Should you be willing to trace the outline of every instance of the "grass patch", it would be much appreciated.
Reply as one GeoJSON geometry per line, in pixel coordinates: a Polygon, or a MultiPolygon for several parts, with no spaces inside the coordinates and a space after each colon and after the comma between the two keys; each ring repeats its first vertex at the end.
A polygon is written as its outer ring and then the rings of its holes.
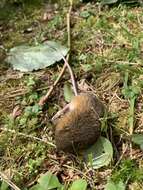
{"type": "MultiPolygon", "coordinates": [[[[142,117],[142,85],[143,87],[142,78],[143,73],[142,64],[142,44],[143,38],[142,29],[143,7],[131,7],[123,5],[112,7],[104,7],[100,10],[96,2],[86,4],[76,2],[72,14],[71,21],[72,39],[71,62],[74,71],[78,81],[82,79],[86,79],[87,84],[96,92],[107,106],[111,114],[111,126],[118,131],[117,141],[113,130],[109,127],[109,138],[113,139],[116,151],[115,158],[121,159],[120,163],[115,167],[114,162],[109,166],[98,170],[94,170],[85,165],[80,158],[61,153],[57,153],[55,148],[44,142],[45,138],[48,142],[54,143],[54,126],[51,124],[50,119],[59,107],[63,107],[65,103],[63,96],[63,90],[64,82],[70,79],[68,73],[66,73],[46,105],[43,110],[37,104],[41,96],[46,93],[47,89],[53,82],[58,74],[59,69],[62,65],[62,63],[57,66],[48,68],[43,71],[39,71],[24,75],[10,69],[0,66],[0,72],[2,76],[2,82],[0,85],[0,118],[1,122],[0,127],[6,127],[9,131],[0,130],[0,170],[6,173],[9,169],[12,173],[12,180],[22,189],[24,187],[28,189],[33,186],[41,174],[50,171],[58,177],[59,181],[63,184],[69,184],[77,178],[85,178],[89,185],[89,189],[103,189],[109,176],[115,183],[121,181],[126,185],[129,190],[142,183],[142,156],[140,150],[133,145],[130,148],[130,135],[140,132],[143,128],[142,117]],[[21,114],[14,120],[10,115],[16,106],[20,107],[21,114]],[[124,152],[124,145],[127,144],[127,151],[124,152]],[[127,139],[122,138],[126,135],[127,139]]],[[[2,32],[2,45],[6,50],[16,45],[24,43],[32,44],[41,42],[45,39],[57,40],[64,44],[67,42],[66,23],[66,15],[68,7],[68,2],[62,1],[54,3],[49,1],[48,5],[52,5],[50,14],[49,20],[43,22],[42,18],[47,6],[44,2],[31,6],[28,2],[17,4],[7,4],[0,13],[1,22],[0,29],[2,32]]]]}

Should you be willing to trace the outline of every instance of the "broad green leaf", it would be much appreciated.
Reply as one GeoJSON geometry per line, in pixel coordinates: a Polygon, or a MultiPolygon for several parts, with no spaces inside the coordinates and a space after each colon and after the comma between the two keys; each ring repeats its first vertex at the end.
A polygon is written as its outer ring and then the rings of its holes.
{"type": "Polygon", "coordinates": [[[108,4],[106,5],[110,4],[113,4],[119,1],[117,0],[103,0],[100,2],[104,5],[108,4]]]}
{"type": "Polygon", "coordinates": [[[91,165],[94,169],[97,169],[101,167],[106,166],[111,162],[113,155],[113,149],[112,145],[110,141],[104,137],[100,137],[96,143],[86,151],[85,156],[86,156],[86,160],[90,166],[91,165]]]}
{"type": "Polygon", "coordinates": [[[38,184],[34,185],[34,186],[29,189],[31,190],[43,190],[43,188],[38,184]]]}
{"type": "Polygon", "coordinates": [[[65,101],[70,102],[73,96],[74,96],[73,91],[71,87],[71,84],[70,86],[67,82],[64,86],[64,95],[65,101]]]}
{"type": "Polygon", "coordinates": [[[133,134],[132,137],[132,141],[137,144],[139,145],[143,144],[143,134],[133,134]]]}
{"type": "Polygon", "coordinates": [[[62,186],[60,188],[59,186],[57,190],[65,190],[66,189],[64,185],[60,185],[62,186]]]}
{"type": "Polygon", "coordinates": [[[133,134],[131,140],[132,138],[132,142],[134,142],[134,143],[139,145],[142,150],[143,150],[143,134],[133,134]]]}
{"type": "Polygon", "coordinates": [[[6,57],[6,61],[12,65],[14,70],[19,70],[22,72],[29,72],[35,70],[41,69],[49,66],[54,64],[56,62],[61,60],[63,56],[65,56],[68,52],[68,48],[65,47],[55,42],[51,41],[48,41],[43,44],[40,44],[36,46],[33,46],[23,45],[12,48],[9,53],[7,59],[6,57]]]}
{"type": "Polygon", "coordinates": [[[0,186],[0,190],[8,190],[9,185],[5,182],[3,180],[0,186]]]}
{"type": "Polygon", "coordinates": [[[140,147],[141,150],[143,150],[143,144],[141,144],[140,147]]]}
{"type": "Polygon", "coordinates": [[[79,180],[74,181],[69,189],[70,190],[86,190],[87,188],[87,184],[86,180],[81,179],[77,179],[79,180]]]}
{"type": "Polygon", "coordinates": [[[105,190],[125,190],[125,184],[121,181],[117,183],[115,183],[111,180],[109,180],[106,185],[105,188],[105,190]]]}
{"type": "Polygon", "coordinates": [[[42,190],[50,190],[56,188],[60,188],[62,186],[59,181],[57,177],[51,173],[49,172],[47,172],[47,173],[43,175],[38,179],[38,184],[39,182],[40,187],[42,187],[42,190]]]}

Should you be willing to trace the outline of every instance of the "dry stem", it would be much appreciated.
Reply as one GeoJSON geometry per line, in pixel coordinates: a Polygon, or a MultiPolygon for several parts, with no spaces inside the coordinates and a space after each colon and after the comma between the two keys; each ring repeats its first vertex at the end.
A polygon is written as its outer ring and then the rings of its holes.
{"type": "Polygon", "coordinates": [[[51,120],[53,121],[53,122],[63,114],[67,112],[69,110],[69,106],[71,105],[67,104],[63,109],[58,111],[53,117],[51,120]]]}
{"type": "Polygon", "coordinates": [[[0,178],[9,185],[12,189],[16,190],[20,190],[20,188],[15,185],[5,174],[0,171],[0,178]]]}
{"type": "Polygon", "coordinates": [[[44,96],[40,99],[39,104],[41,106],[45,105],[44,104],[47,100],[53,91],[56,85],[57,85],[64,73],[66,68],[66,64],[65,63],[58,77],[54,83],[50,88],[45,96],[44,96]]]}
{"type": "Polygon", "coordinates": [[[51,146],[52,147],[56,147],[55,144],[54,144],[51,142],[47,142],[47,141],[34,136],[29,135],[19,132],[18,132],[14,130],[8,129],[4,127],[0,127],[0,131],[1,130],[5,132],[11,132],[9,133],[15,134],[19,136],[22,136],[26,138],[31,138],[31,139],[43,142],[51,146]]]}

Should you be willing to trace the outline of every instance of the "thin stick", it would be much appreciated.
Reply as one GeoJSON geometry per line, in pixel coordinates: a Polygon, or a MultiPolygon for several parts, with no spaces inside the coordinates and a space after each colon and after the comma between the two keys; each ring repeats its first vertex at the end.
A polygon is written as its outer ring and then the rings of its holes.
{"type": "Polygon", "coordinates": [[[47,141],[34,136],[29,135],[19,132],[18,132],[14,130],[8,129],[4,127],[0,127],[0,130],[7,132],[9,132],[13,134],[15,134],[19,136],[22,136],[26,138],[31,138],[31,139],[43,142],[53,147],[56,147],[55,144],[54,144],[51,142],[47,142],[47,141]]]}
{"type": "Polygon", "coordinates": [[[0,176],[2,180],[8,184],[12,189],[16,190],[20,190],[20,188],[15,185],[4,173],[0,172],[0,176]]]}
{"type": "Polygon", "coordinates": [[[77,92],[76,84],[73,72],[67,60],[67,58],[66,60],[64,56],[62,57],[69,71],[71,77],[71,81],[72,83],[75,96],[77,96],[78,93],[77,92]]]}
{"type": "Polygon", "coordinates": [[[78,172],[80,174],[81,174],[90,181],[93,180],[91,178],[86,175],[86,174],[79,170],[71,166],[64,164],[63,167],[65,167],[69,169],[73,169],[71,170],[78,172]]]}
{"type": "MultiPolygon", "coordinates": [[[[5,96],[0,94],[0,99],[2,100],[12,98],[19,96],[25,95],[26,94],[30,92],[26,89],[21,89],[18,91],[19,90],[6,93],[9,94],[5,96]]],[[[44,87],[43,87],[36,89],[36,91],[40,91],[47,90],[48,87],[46,86],[44,87]]]]}
{"type": "Polygon", "coordinates": [[[68,46],[71,50],[71,32],[70,28],[71,30],[70,25],[70,19],[73,6],[73,0],[69,0],[70,4],[69,10],[67,14],[67,27],[68,41],[68,46]]]}
{"type": "MultiPolygon", "coordinates": [[[[70,74],[73,87],[73,89],[76,96],[77,94],[77,90],[75,81],[74,77],[73,72],[68,62],[70,53],[70,51],[66,58],[62,55],[62,59],[64,60],[64,65],[58,77],[54,83],[50,88],[46,95],[40,99],[39,104],[41,106],[45,105],[44,104],[47,100],[53,91],[55,87],[58,83],[63,75],[67,66],[68,69],[70,74]]],[[[68,46],[70,50],[71,48],[71,38],[70,23],[70,17],[72,9],[73,4],[73,0],[70,0],[70,6],[69,10],[67,14],[67,25],[68,41],[68,46]]]]}
{"type": "MultiPolygon", "coordinates": [[[[70,19],[73,6],[73,0],[69,0],[70,4],[69,10],[67,14],[67,26],[68,40],[68,46],[71,51],[71,26],[70,28],[71,21],[70,23],[71,19],[70,19]]],[[[68,62],[68,59],[64,59],[66,58],[63,56],[62,57],[69,71],[71,77],[71,81],[72,83],[75,96],[77,96],[78,92],[77,94],[77,88],[73,72],[68,62]]]]}
{"type": "Polygon", "coordinates": [[[57,85],[64,73],[66,68],[66,64],[65,63],[58,77],[54,83],[50,88],[45,96],[44,96],[40,99],[39,104],[41,106],[45,105],[44,104],[47,100],[53,91],[56,85],[57,85]]]}
{"type": "Polygon", "coordinates": [[[141,63],[133,62],[124,61],[114,60],[108,60],[108,59],[105,61],[112,63],[116,63],[126,65],[124,64],[137,66],[142,66],[142,64],[141,63]]]}
{"type": "Polygon", "coordinates": [[[53,121],[53,122],[63,114],[67,112],[69,110],[70,104],[68,104],[61,110],[60,110],[52,117],[51,121],[53,121]]]}

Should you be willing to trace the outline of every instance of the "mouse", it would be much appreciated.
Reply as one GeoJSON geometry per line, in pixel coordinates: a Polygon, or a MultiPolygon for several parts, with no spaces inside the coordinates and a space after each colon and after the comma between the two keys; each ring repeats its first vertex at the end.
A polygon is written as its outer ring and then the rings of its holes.
{"type": "Polygon", "coordinates": [[[72,152],[87,148],[96,142],[100,136],[101,130],[101,118],[104,116],[105,108],[104,104],[93,93],[86,92],[73,97],[71,101],[68,105],[64,111],[64,114],[57,120],[55,128],[55,141],[57,149],[57,150],[61,150],[67,152],[72,152]]]}

